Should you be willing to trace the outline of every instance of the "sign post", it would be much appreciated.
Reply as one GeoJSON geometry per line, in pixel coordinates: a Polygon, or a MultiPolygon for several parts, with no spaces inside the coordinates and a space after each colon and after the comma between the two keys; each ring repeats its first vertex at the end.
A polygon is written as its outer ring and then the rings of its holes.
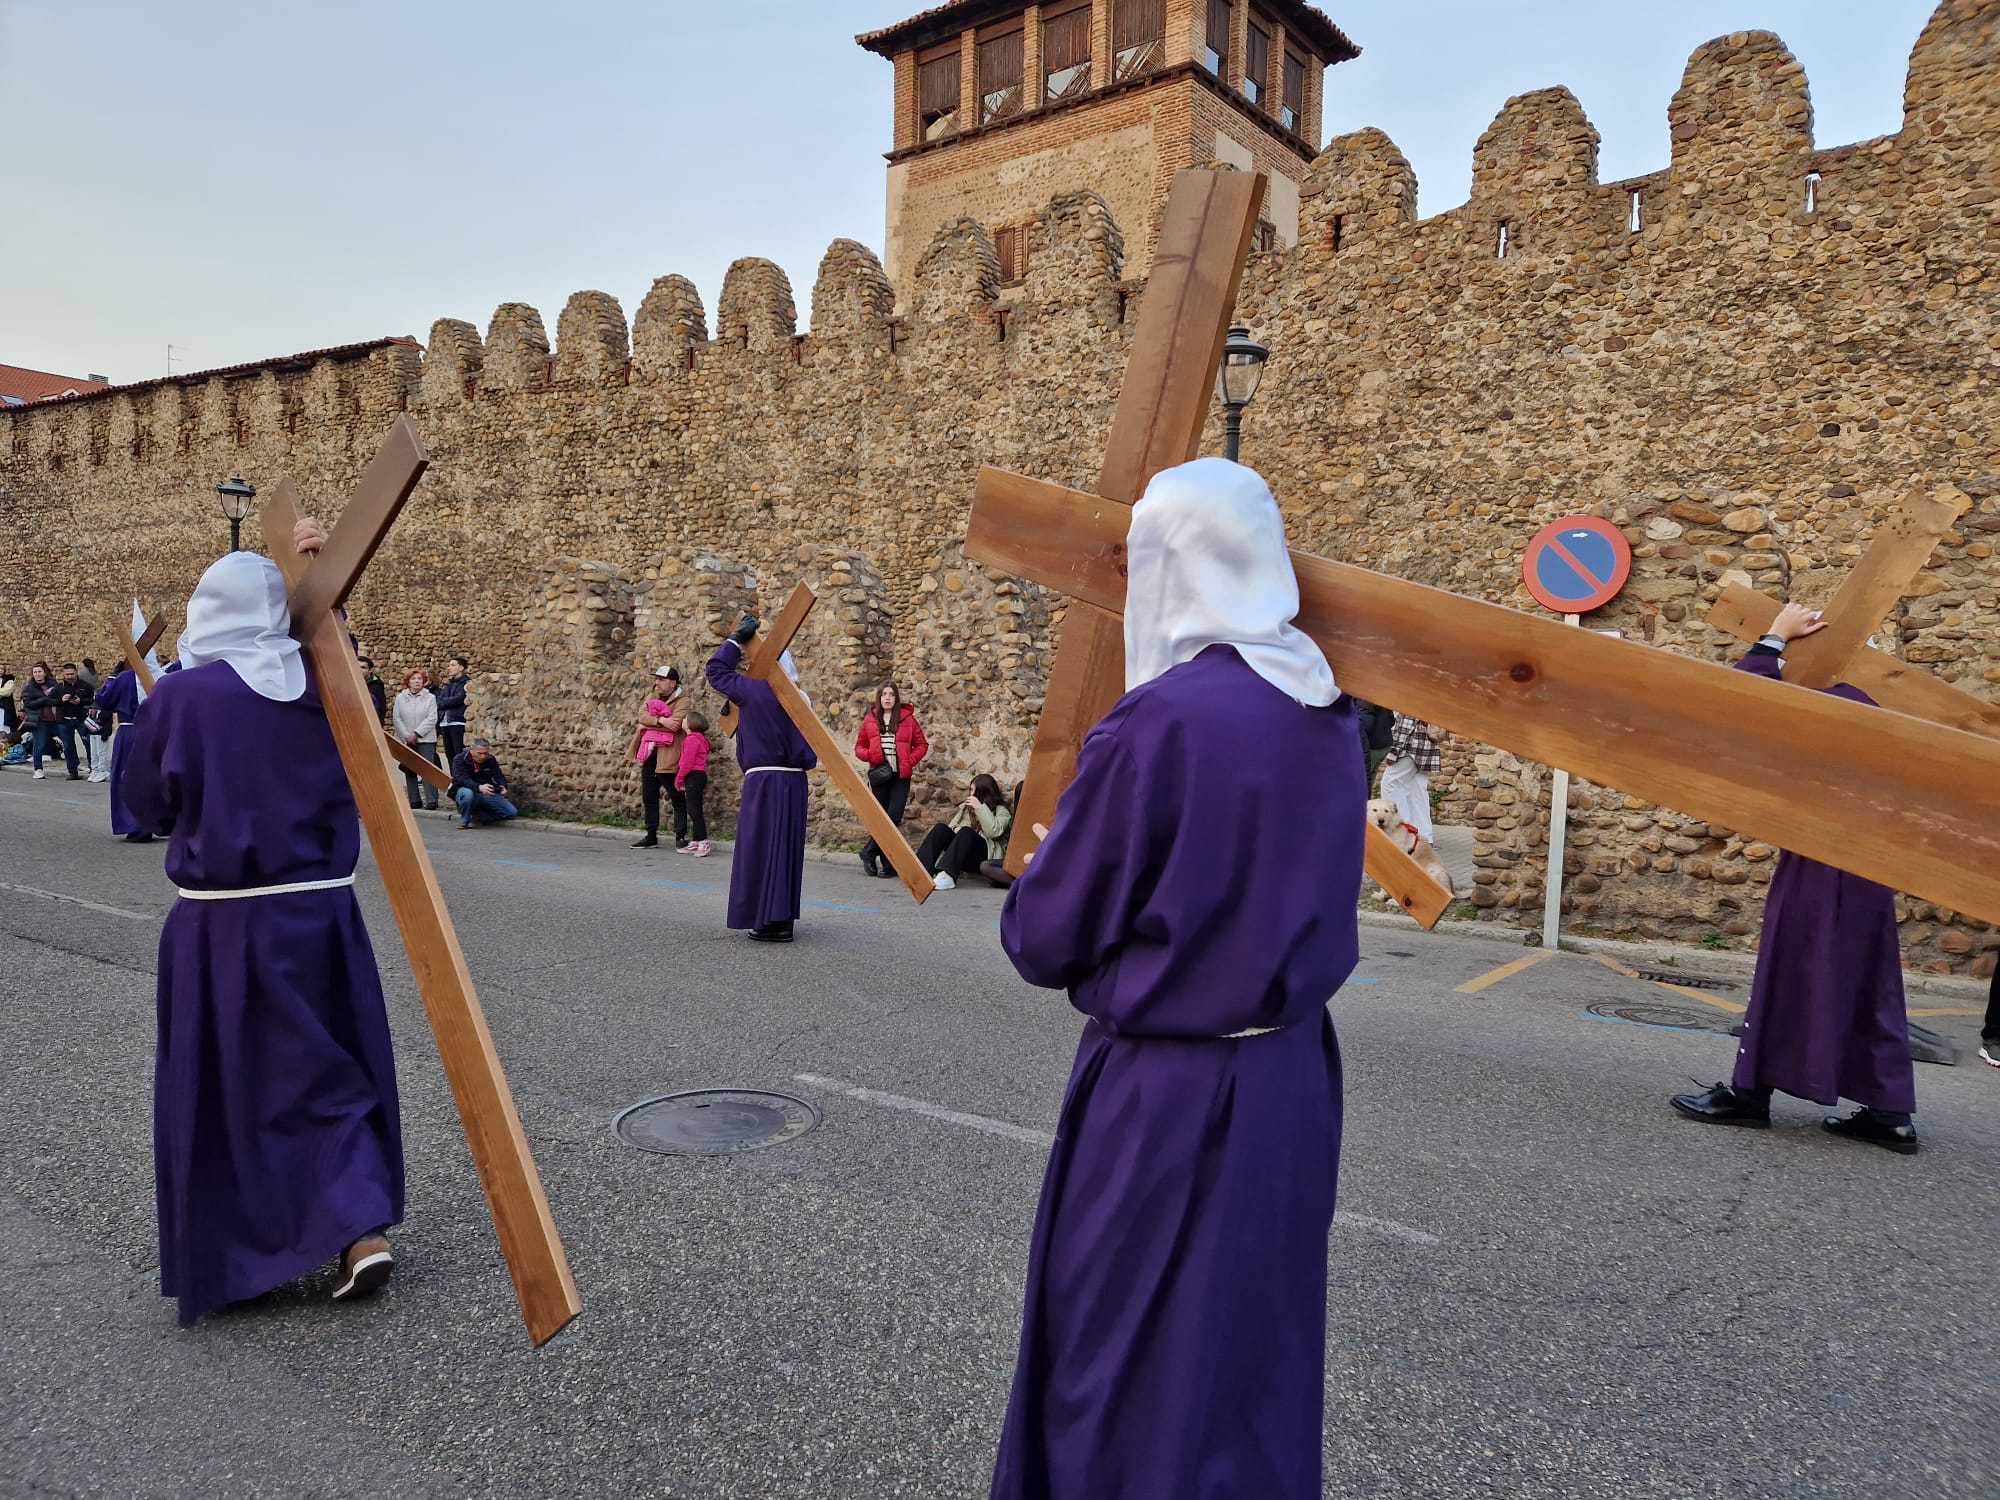
{"type": "MultiPolygon", "coordinates": [[[[1629,577],[1632,559],[1628,541],[1618,528],[1599,516],[1569,516],[1542,527],[1530,541],[1523,558],[1523,583],[1539,604],[1564,616],[1565,624],[1576,627],[1582,613],[1602,607],[1619,593],[1629,577]]],[[[1541,946],[1550,951],[1558,949],[1570,774],[1562,767],[1553,768],[1541,946]]]]}

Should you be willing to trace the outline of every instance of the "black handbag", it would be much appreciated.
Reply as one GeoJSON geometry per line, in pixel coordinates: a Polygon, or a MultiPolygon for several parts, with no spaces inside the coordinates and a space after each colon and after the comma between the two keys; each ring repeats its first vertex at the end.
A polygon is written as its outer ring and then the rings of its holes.
{"type": "Polygon", "coordinates": [[[868,772],[868,778],[871,789],[879,791],[892,785],[898,777],[896,769],[885,762],[871,765],[868,772]]]}

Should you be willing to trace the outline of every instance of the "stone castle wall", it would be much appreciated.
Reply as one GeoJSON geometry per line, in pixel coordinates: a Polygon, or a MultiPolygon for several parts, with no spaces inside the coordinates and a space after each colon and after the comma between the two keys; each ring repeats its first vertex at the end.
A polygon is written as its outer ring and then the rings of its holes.
{"type": "MultiPolygon", "coordinates": [[[[489,730],[532,803],[578,813],[635,810],[636,773],[618,757],[655,661],[677,661],[688,680],[742,605],[772,613],[799,576],[824,594],[799,650],[804,683],[841,734],[850,734],[872,679],[891,670],[907,685],[937,748],[909,826],[918,833],[970,772],[1022,773],[1062,600],[966,563],[959,545],[975,467],[989,461],[1081,486],[1093,479],[1143,286],[1122,280],[1122,234],[1100,199],[1059,198],[1035,223],[1026,285],[1002,297],[990,235],[970,220],[943,226],[899,289],[862,245],[837,241],[819,268],[813,329],[801,334],[787,277],[765,260],[736,263],[709,319],[688,281],[662,277],[630,318],[603,292],[573,296],[551,342],[533,308],[503,305],[486,331],[444,319],[421,352],[401,345],[310,369],[96,396],[7,414],[0,444],[0,659],[107,648],[127,593],[181,600],[218,543],[211,488],[224,475],[293,476],[310,506],[331,515],[391,415],[407,408],[433,450],[433,466],[351,604],[358,629],[388,675],[460,650],[473,659],[475,729],[489,730]]],[[[1701,623],[1707,601],[1733,580],[1823,603],[1907,488],[1953,486],[1975,502],[1877,638],[1982,695],[2000,680],[2000,134],[2000,0],[1945,0],[1912,54],[1904,130],[1872,142],[1816,149],[1804,74],[1774,36],[1740,32],[1697,50],[1670,107],[1668,169],[1620,184],[1596,181],[1596,133],[1565,89],[1512,99],[1477,145],[1471,201],[1418,221],[1412,172],[1387,136],[1368,130],[1330,143],[1305,186],[1299,246],[1252,259],[1240,310],[1275,353],[1247,427],[1244,457],[1272,478],[1299,546],[1520,608],[1519,550],[1537,525],[1574,510],[1610,516],[1634,542],[1633,584],[1587,625],[1720,662],[1738,649],[1701,623]]],[[[1768,850],[1582,784],[1573,788],[1568,905],[1578,928],[1738,941],[1754,930],[1768,850]]],[[[1535,922],[1543,879],[1546,772],[1480,746],[1453,746],[1442,816],[1479,827],[1479,908],[1493,919],[1535,922]]],[[[1939,970],[1990,969],[1987,934],[1923,904],[1904,903],[1911,962],[1939,970]]],[[[815,790],[817,835],[859,841],[859,827],[815,790]]]]}

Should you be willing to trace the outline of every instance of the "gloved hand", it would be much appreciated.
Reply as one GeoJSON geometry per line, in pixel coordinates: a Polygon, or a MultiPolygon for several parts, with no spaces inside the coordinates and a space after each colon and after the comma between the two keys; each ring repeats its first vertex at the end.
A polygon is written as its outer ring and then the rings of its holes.
{"type": "Polygon", "coordinates": [[[738,626],[728,638],[741,646],[747,646],[757,633],[761,622],[753,615],[745,614],[738,626]]]}

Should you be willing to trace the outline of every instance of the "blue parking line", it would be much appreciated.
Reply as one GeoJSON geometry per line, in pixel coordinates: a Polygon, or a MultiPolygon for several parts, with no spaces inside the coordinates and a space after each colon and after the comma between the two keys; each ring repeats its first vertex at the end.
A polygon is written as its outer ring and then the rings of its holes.
{"type": "Polygon", "coordinates": [[[1356,976],[1350,976],[1343,984],[1343,988],[1347,985],[1374,985],[1382,983],[1381,979],[1356,976]]]}
{"type": "Polygon", "coordinates": [[[866,908],[838,903],[802,899],[801,904],[805,906],[864,914],[879,914],[879,909],[866,908]]]}
{"type": "Polygon", "coordinates": [[[710,888],[698,884],[641,877],[637,879],[637,883],[647,885],[694,891],[705,891],[710,888]]]}
{"type": "MultiPolygon", "coordinates": [[[[90,806],[95,804],[85,799],[58,798],[39,798],[39,800],[46,800],[68,805],[90,806]]],[[[19,797],[38,798],[39,794],[7,790],[0,791],[0,795],[7,795],[19,797]]]]}
{"type": "Polygon", "coordinates": [[[562,867],[504,859],[495,859],[490,862],[498,865],[530,869],[539,871],[560,873],[562,867]]]}

